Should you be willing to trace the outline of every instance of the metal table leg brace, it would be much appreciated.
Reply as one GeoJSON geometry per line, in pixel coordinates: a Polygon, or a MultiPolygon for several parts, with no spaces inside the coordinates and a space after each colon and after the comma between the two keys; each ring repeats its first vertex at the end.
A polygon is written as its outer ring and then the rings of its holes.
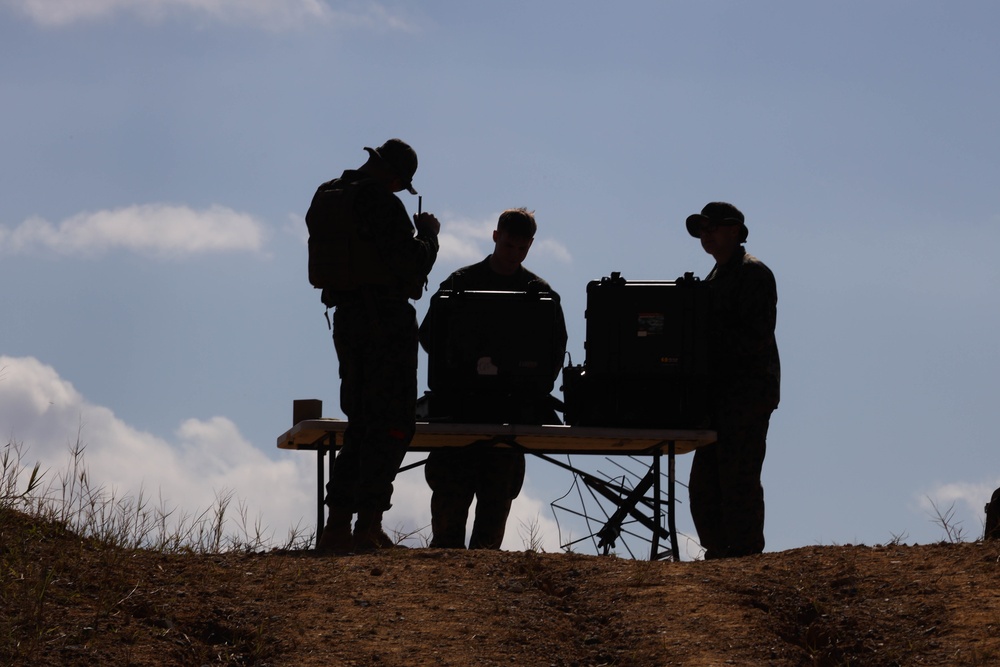
{"type": "Polygon", "coordinates": [[[661,540],[670,539],[670,555],[674,561],[679,561],[679,546],[676,533],[674,512],[675,506],[675,442],[667,441],[668,472],[666,517],[668,526],[666,530],[661,526],[662,510],[660,475],[660,460],[662,452],[659,448],[651,453],[653,459],[647,472],[635,487],[630,490],[609,482],[542,453],[530,452],[535,456],[575,474],[592,490],[613,504],[617,509],[595,535],[599,540],[598,546],[606,556],[621,534],[622,524],[626,517],[630,517],[651,532],[651,542],[650,560],[660,560],[659,545],[661,540]],[[637,506],[642,500],[651,504],[652,516],[645,515],[637,506]],[[652,487],[653,495],[651,500],[645,496],[652,487]]]}

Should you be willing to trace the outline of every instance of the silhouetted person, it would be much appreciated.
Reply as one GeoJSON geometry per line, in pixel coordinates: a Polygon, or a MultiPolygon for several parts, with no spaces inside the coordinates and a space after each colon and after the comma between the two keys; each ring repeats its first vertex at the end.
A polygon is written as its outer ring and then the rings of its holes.
{"type": "Polygon", "coordinates": [[[984,535],[984,539],[1000,539],[1000,487],[993,492],[990,502],[985,507],[986,517],[984,535]]]}
{"type": "Polygon", "coordinates": [[[775,336],[777,294],[775,280],[771,270],[742,247],[748,236],[743,214],[733,205],[714,201],[686,219],[687,232],[701,240],[701,245],[717,262],[707,278],[711,296],[709,353],[713,362],[711,383],[713,421],[719,440],[694,452],[689,488],[692,515],[706,559],[742,556],[764,551],[764,498],[761,479],[770,415],[779,403],[780,365],[775,336]]]}
{"type": "Polygon", "coordinates": [[[405,189],[416,195],[411,183],[418,164],[415,150],[399,139],[390,139],[377,149],[365,147],[370,156],[362,166],[320,186],[306,215],[311,227],[329,224],[348,230],[347,241],[331,244],[331,252],[340,253],[328,262],[333,268],[350,267],[336,287],[322,290],[323,304],[334,308],[333,337],[339,362],[341,408],[349,423],[327,487],[328,518],[318,549],[326,554],[394,546],[381,527],[383,512],[390,508],[394,478],[415,431],[416,372],[418,344],[416,314],[408,299],[419,297],[437,255],[440,224],[432,214],[415,215],[412,223],[402,202],[395,194],[405,189]],[[351,522],[355,513],[358,517],[352,533],[351,522]]]}
{"type": "MultiPolygon", "coordinates": [[[[528,424],[560,423],[550,393],[562,365],[567,339],[564,319],[558,297],[549,284],[522,265],[532,243],[537,226],[532,212],[520,208],[503,211],[492,236],[495,246],[493,252],[482,261],[455,271],[440,286],[440,290],[461,291],[546,291],[556,300],[555,331],[538,331],[532,328],[539,324],[527,318],[512,323],[509,329],[511,337],[542,336],[553,343],[551,381],[534,394],[494,395],[487,393],[463,396],[460,410],[450,415],[452,421],[460,423],[503,423],[511,421],[528,424]]],[[[477,504],[469,548],[500,549],[512,501],[519,495],[525,473],[525,458],[522,452],[509,448],[487,447],[483,448],[449,448],[432,450],[426,462],[425,477],[432,491],[432,548],[464,548],[468,514],[474,497],[477,504]]],[[[421,345],[431,354],[435,312],[433,299],[431,307],[420,328],[421,345]]]]}

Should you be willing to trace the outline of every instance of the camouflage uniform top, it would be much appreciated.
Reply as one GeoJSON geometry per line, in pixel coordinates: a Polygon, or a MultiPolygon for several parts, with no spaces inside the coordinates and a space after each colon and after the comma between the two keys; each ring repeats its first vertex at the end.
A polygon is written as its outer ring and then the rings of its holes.
{"type": "Polygon", "coordinates": [[[780,362],[775,336],[777,293],[774,276],[766,265],[739,246],[734,255],[726,264],[714,266],[706,280],[710,281],[712,296],[710,328],[714,368],[714,379],[719,397],[725,402],[732,400],[769,410],[776,408],[780,398],[780,362]]]}
{"type": "MultiPolygon", "coordinates": [[[[371,179],[365,173],[355,170],[345,170],[340,178],[322,184],[321,189],[332,189],[345,186],[359,188],[356,196],[354,210],[358,217],[358,234],[364,240],[372,243],[384,263],[382,269],[393,278],[391,287],[378,286],[374,288],[379,297],[400,298],[418,298],[436,259],[439,247],[437,236],[433,234],[416,233],[405,207],[399,198],[371,179]]],[[[352,298],[352,294],[343,292],[333,293],[329,290],[323,290],[323,302],[329,305],[340,304],[352,298]]]]}
{"type": "MultiPolygon", "coordinates": [[[[548,292],[558,304],[560,297],[546,281],[521,265],[513,275],[498,274],[490,266],[488,255],[483,261],[456,270],[440,284],[439,290],[500,291],[525,291],[537,288],[539,292],[548,292]]],[[[568,337],[563,313],[561,307],[556,308],[557,319],[555,324],[557,328],[553,340],[553,358],[558,365],[553,371],[553,382],[561,370],[568,337]]],[[[429,341],[431,333],[433,312],[430,310],[420,326],[420,342],[425,349],[430,349],[429,341]]]]}

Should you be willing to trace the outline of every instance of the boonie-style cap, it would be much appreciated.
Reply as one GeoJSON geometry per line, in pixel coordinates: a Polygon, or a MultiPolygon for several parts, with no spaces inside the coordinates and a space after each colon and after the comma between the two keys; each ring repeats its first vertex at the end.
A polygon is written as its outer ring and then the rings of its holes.
{"type": "Polygon", "coordinates": [[[376,149],[369,147],[363,147],[369,154],[378,158],[394,173],[403,181],[407,190],[412,194],[418,194],[411,184],[418,165],[418,160],[415,151],[405,142],[397,138],[387,140],[383,145],[376,149]]]}
{"type": "Polygon", "coordinates": [[[699,239],[701,235],[701,228],[704,224],[713,223],[720,225],[738,225],[742,226],[741,235],[741,242],[747,241],[748,231],[746,226],[743,213],[733,205],[725,202],[711,202],[702,209],[701,213],[688,216],[686,220],[686,227],[690,235],[699,239]]]}

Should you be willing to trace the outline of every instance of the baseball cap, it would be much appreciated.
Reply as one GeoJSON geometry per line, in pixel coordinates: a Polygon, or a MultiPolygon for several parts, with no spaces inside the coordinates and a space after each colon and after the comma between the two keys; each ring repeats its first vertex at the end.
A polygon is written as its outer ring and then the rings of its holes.
{"type": "Polygon", "coordinates": [[[418,165],[418,160],[415,151],[405,142],[396,138],[387,141],[377,149],[369,147],[363,148],[371,154],[377,157],[398,177],[403,181],[407,190],[412,194],[418,194],[411,184],[418,165]]]}

